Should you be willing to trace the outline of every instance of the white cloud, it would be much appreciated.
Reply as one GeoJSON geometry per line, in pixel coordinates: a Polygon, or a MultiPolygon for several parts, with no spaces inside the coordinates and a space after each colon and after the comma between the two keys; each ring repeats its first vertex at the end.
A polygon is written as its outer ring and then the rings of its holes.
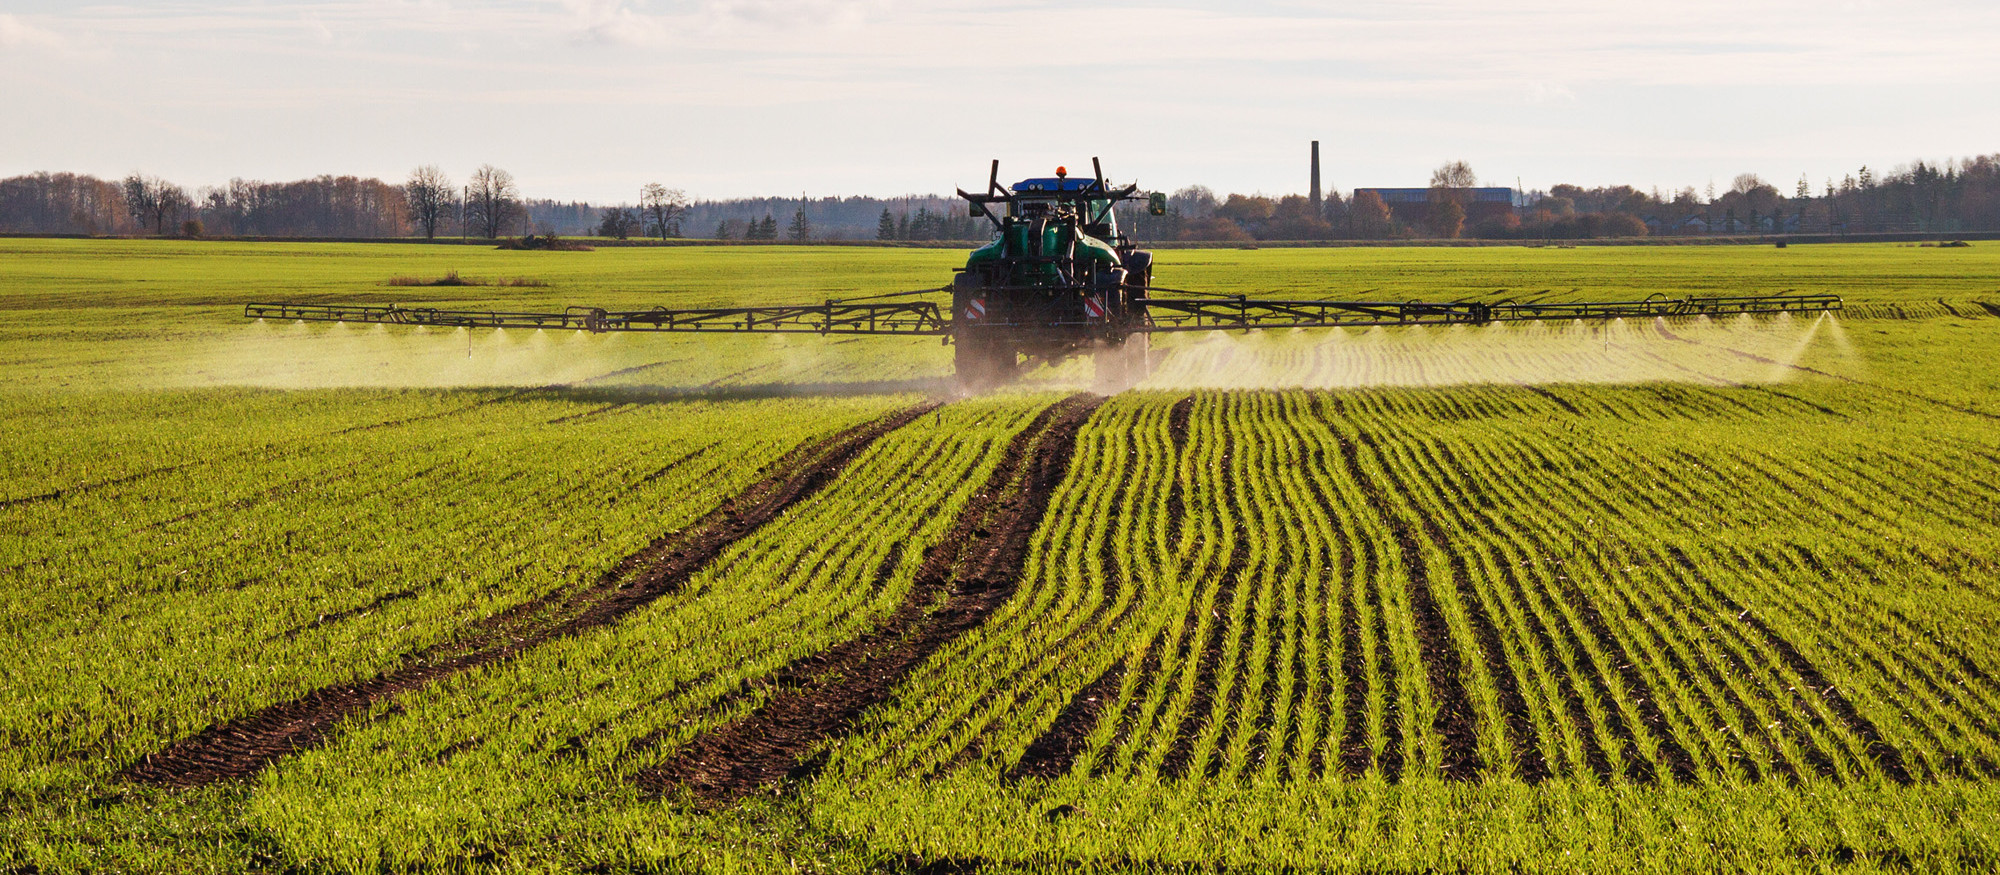
{"type": "Polygon", "coordinates": [[[1576,96],[1573,91],[1561,83],[1541,82],[1534,82],[1529,84],[1527,99],[1529,103],[1542,104],[1554,102],[1576,102],[1576,96]]]}
{"type": "Polygon", "coordinates": [[[319,16],[310,11],[300,12],[300,19],[310,35],[318,42],[323,45],[332,45],[335,41],[334,33],[319,16]]]}
{"type": "Polygon", "coordinates": [[[44,130],[74,132],[65,145],[0,129],[0,173],[57,166],[186,174],[188,182],[356,167],[360,155],[391,155],[381,173],[402,173],[412,161],[502,161],[522,179],[573,177],[580,156],[602,177],[657,173],[713,196],[807,186],[879,191],[938,188],[993,155],[1030,161],[1102,153],[1109,168],[1233,190],[1286,191],[1299,143],[1319,137],[1347,182],[1388,184],[1459,156],[1499,176],[1673,184],[1752,169],[1777,178],[1994,148],[2000,117],[1942,109],[1952,98],[1933,83],[1951,81],[1960,96],[2000,88],[2000,5],[1969,0],[1905,0],[1897,5],[1817,0],[1681,0],[1666,6],[1588,0],[1408,0],[1392,4],[1309,0],[927,0],[205,0],[70,7],[48,0],[1,15],[0,87],[0,110],[33,109],[44,130]],[[182,121],[214,138],[164,137],[105,108],[182,121]],[[1751,164],[1744,154],[1791,156],[1816,147],[1845,164],[1751,164]],[[1049,113],[1062,104],[1109,107],[1103,122],[1062,121],[1049,113]],[[75,91],[61,100],[27,84],[45,79],[75,91]],[[799,159],[799,131],[811,131],[812,160],[799,159]],[[286,127],[270,119],[310,104],[286,127]]]}
{"type": "Polygon", "coordinates": [[[63,38],[55,32],[32,24],[12,14],[0,14],[0,49],[38,48],[51,49],[62,49],[66,44],[63,38]]]}
{"type": "Polygon", "coordinates": [[[644,13],[627,0],[563,0],[563,5],[570,17],[570,29],[575,42],[614,46],[651,46],[663,43],[671,30],[661,17],[644,13]]]}
{"type": "Polygon", "coordinates": [[[786,29],[819,28],[848,29],[862,25],[889,12],[892,5],[888,0],[705,0],[704,13],[711,23],[725,24],[740,22],[786,29]]]}

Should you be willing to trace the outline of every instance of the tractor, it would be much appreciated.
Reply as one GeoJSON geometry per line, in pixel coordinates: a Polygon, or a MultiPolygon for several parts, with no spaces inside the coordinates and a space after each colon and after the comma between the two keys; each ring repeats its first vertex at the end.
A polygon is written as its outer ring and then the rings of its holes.
{"type": "Polygon", "coordinates": [[[1164,288],[1153,283],[1153,257],[1120,232],[1114,207],[1142,196],[1153,216],[1167,212],[1163,193],[1141,194],[1136,186],[1111,187],[1094,157],[1092,178],[1075,178],[1060,166],[1053,175],[1000,186],[998,161],[993,161],[985,193],[959,192],[973,216],[989,219],[995,238],[972,252],[949,286],[804,304],[627,310],[572,306],[559,313],[450,310],[419,306],[291,302],[246,304],[247,318],[468,327],[568,328],[590,332],[789,333],[940,336],[953,345],[957,382],[962,391],[979,392],[1016,379],[1023,363],[1056,362],[1082,353],[1094,356],[1100,391],[1119,391],[1145,379],[1149,365],[1149,336],[1165,332],[1385,326],[1472,325],[1521,320],[1598,320],[1818,312],[1841,309],[1842,299],[1832,295],[1669,297],[1657,294],[1638,301],[1558,303],[1502,301],[1358,301],[1327,297],[1275,299],[1164,288]],[[934,299],[950,295],[948,314],[934,299]]]}
{"type": "MultiPolygon", "coordinates": [[[[1073,178],[1059,165],[1054,176],[1025,179],[1005,188],[998,184],[999,161],[993,161],[987,189],[983,194],[957,193],[969,203],[971,215],[991,221],[995,239],[972,252],[952,283],[952,335],[956,373],[962,386],[972,391],[1013,380],[1021,360],[1052,362],[1086,351],[1096,358],[1099,385],[1116,391],[1143,377],[1147,365],[1146,300],[1153,258],[1119,231],[1115,206],[1140,196],[1136,186],[1109,187],[1095,158],[1090,179],[1073,178]]],[[[1157,216],[1167,212],[1164,194],[1148,195],[1148,211],[1157,216]]]]}

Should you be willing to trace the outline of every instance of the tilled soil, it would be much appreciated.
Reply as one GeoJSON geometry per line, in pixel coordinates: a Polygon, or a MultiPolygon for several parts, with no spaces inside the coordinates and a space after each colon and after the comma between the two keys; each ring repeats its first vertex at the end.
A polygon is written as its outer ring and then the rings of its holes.
{"type": "Polygon", "coordinates": [[[125,769],[123,779],[168,787],[191,787],[255,774],[273,760],[326,741],[338,723],[384,698],[475,667],[503,660],[552,640],[615,622],[626,614],[676,590],[728,546],[824,486],[875,440],[936,408],[937,402],[920,404],[796,449],[773,465],[769,474],[682,531],[663,536],[625,559],[590,586],[550,594],[477,623],[455,643],[410,656],[402,666],[364,680],[323,687],[176,741],[125,769]]]}
{"type": "Polygon", "coordinates": [[[682,789],[706,804],[726,804],[795,773],[820,745],[845,733],[864,710],[885,700],[918,663],[960,634],[981,624],[1015,592],[1030,539],[1071,462],[1079,429],[1104,399],[1078,394],[1050,406],[1009,443],[999,464],[935,549],[929,551],[901,605],[872,630],[778,671],[768,701],[748,716],[699,735],[664,762],[637,776],[640,787],[659,794],[682,789]]]}

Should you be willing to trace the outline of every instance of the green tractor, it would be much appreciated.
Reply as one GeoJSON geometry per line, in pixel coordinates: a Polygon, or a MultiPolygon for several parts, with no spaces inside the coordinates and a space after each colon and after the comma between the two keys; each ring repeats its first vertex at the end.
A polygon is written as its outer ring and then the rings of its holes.
{"type": "MultiPolygon", "coordinates": [[[[973,251],[949,287],[885,293],[810,303],[616,310],[575,305],[562,311],[512,312],[442,309],[421,305],[306,302],[249,303],[246,318],[476,328],[572,329],[589,332],[708,333],[790,333],[943,337],[954,343],[958,387],[977,392],[1015,379],[1023,362],[1056,362],[1082,353],[1094,356],[1099,392],[1123,391],[1146,378],[1150,367],[1148,338],[1154,333],[1374,327],[1479,325],[1510,321],[1649,319],[1816,312],[1841,309],[1841,298],[1830,295],[1783,295],[1670,298],[1655,294],[1643,300],[1558,303],[1465,300],[1441,301],[1345,300],[1328,296],[1274,298],[1165,288],[1154,284],[1152,253],[1137,248],[1118,228],[1114,207],[1142,196],[1134,186],[1111,189],[1094,157],[1092,179],[1076,179],[1059,167],[1054,177],[1028,178],[1003,189],[994,160],[985,194],[959,192],[975,216],[990,220],[995,240],[973,251]],[[951,293],[949,313],[935,298],[951,293]]],[[[1143,196],[1153,216],[1167,213],[1164,194],[1143,196]]]]}
{"type": "MultiPolygon", "coordinates": [[[[951,324],[960,387],[976,391],[1013,380],[1023,360],[1053,362],[1085,352],[1094,355],[1100,388],[1120,390],[1145,377],[1147,365],[1146,293],[1151,281],[1152,256],[1120,232],[1114,208],[1121,202],[1141,197],[1136,187],[1110,188],[1095,158],[1092,179],[1073,178],[1060,166],[1055,176],[1025,179],[1005,188],[998,183],[998,160],[993,162],[986,193],[957,192],[969,203],[972,216],[989,219],[997,234],[992,242],[973,251],[954,279],[951,324]]],[[[1165,214],[1164,194],[1146,196],[1151,214],[1165,214]]]]}

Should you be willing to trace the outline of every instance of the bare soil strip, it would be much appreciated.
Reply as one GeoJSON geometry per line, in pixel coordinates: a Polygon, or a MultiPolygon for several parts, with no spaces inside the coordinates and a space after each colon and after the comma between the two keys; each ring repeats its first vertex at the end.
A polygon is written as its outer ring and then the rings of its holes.
{"type": "Polygon", "coordinates": [[[1029,745],[1022,758],[1004,775],[1004,780],[1012,782],[1027,778],[1053,779],[1068,773],[1098,724],[1103,709],[1117,693],[1126,668],[1126,662],[1122,661],[1114,664],[1097,678],[1075,694],[1050,727],[1029,745]]]}
{"type": "MultiPolygon", "coordinates": [[[[1444,549],[1451,569],[1452,584],[1460,597],[1497,693],[1511,748],[1515,754],[1516,776],[1530,784],[1549,779],[1551,771],[1540,749],[1540,742],[1511,660],[1505,648],[1495,621],[1487,612],[1472,580],[1472,572],[1462,550],[1451,548],[1452,538],[1431,515],[1417,514],[1418,523],[1427,538],[1444,549]]],[[[1407,557],[1421,568],[1422,558],[1412,552],[1404,521],[1398,521],[1397,537],[1407,557]]],[[[1406,494],[1413,494],[1410,486],[1383,460],[1393,487],[1406,494]]],[[[1384,454],[1365,431],[1360,437],[1380,459],[1384,454]]],[[[1444,623],[1433,602],[1425,610],[1432,613],[1440,626],[1444,623]]],[[[1423,587],[1425,602],[1433,598],[1427,587],[1423,587]]]]}
{"type": "MultiPolygon", "coordinates": [[[[1158,683],[1166,630],[1154,631],[1144,650],[1144,658],[1137,660],[1137,671],[1124,671],[1133,662],[1131,658],[1113,668],[1122,675],[1132,677],[1132,689],[1116,719],[1115,729],[1103,755],[1092,762],[1091,776],[1100,778],[1111,773],[1116,761],[1115,752],[1123,750],[1129,742],[1152,685],[1158,683]]],[[[1188,438],[1188,425],[1195,396],[1189,395],[1177,400],[1168,413],[1168,433],[1173,452],[1174,471],[1178,471],[1188,438]]],[[[1167,504],[1166,532],[1170,542],[1177,540],[1184,526],[1182,502],[1180,496],[1183,486],[1180,476],[1171,479],[1167,504]]],[[[1135,596],[1122,615],[1106,628],[1113,628],[1138,605],[1141,599],[1135,596]]],[[[1108,574],[1115,562],[1108,537],[1104,557],[1108,574]]],[[[1075,765],[1073,756],[1061,772],[1065,773],[1075,765]]],[[[1101,710],[1106,703],[1100,702],[1096,719],[1103,720],[1101,710]]],[[[1095,728],[1090,726],[1084,730],[1084,738],[1095,728]]],[[[1115,685],[1107,694],[1120,691],[1115,685]]],[[[1041,745],[1043,740],[1038,738],[1034,745],[1041,745]]],[[[1064,720],[1059,716],[1057,726],[1064,720]]]]}
{"type": "Polygon", "coordinates": [[[1783,660],[1829,707],[1843,723],[1861,739],[1870,756],[1889,779],[1897,784],[1910,785],[1913,780],[1901,751],[1883,736],[1878,727],[1858,711],[1849,699],[1791,642],[1780,635],[1751,610],[1718,592],[1718,602],[1737,615],[1739,620],[1765,638],[1783,660]]]}
{"type": "MultiPolygon", "coordinates": [[[[1364,774],[1372,758],[1386,781],[1399,782],[1404,766],[1404,755],[1397,665],[1390,647],[1387,605],[1375,580],[1384,561],[1365,534],[1353,540],[1365,553],[1360,567],[1365,573],[1360,578],[1368,591],[1356,591],[1345,607],[1354,609],[1362,599],[1368,599],[1373,613],[1372,639],[1364,641],[1357,616],[1349,636],[1349,625],[1343,620],[1343,636],[1355,655],[1351,664],[1343,657],[1343,673],[1355,693],[1346,701],[1350,719],[1341,743],[1342,772],[1354,777],[1364,774]],[[1375,678],[1382,704],[1380,754],[1378,759],[1368,741],[1369,729],[1366,719],[1371,677],[1375,678]]],[[[1359,473],[1357,448],[1352,440],[1341,439],[1340,448],[1343,470],[1351,481],[1361,485],[1371,505],[1381,507],[1382,494],[1370,489],[1359,473]]],[[[1329,421],[1347,417],[1344,405],[1336,395],[1320,395],[1321,407],[1329,421]]]]}
{"type": "MultiPolygon", "coordinates": [[[[1397,516],[1388,520],[1409,578],[1407,589],[1423,663],[1437,706],[1434,726],[1444,746],[1440,770],[1445,780],[1466,781],[1478,779],[1484,763],[1478,749],[1476,718],[1464,681],[1465,667],[1432,588],[1428,567],[1410,522],[1397,516]]],[[[1386,510],[1392,506],[1380,483],[1362,473],[1353,442],[1343,442],[1343,453],[1349,474],[1368,496],[1370,506],[1386,510]]],[[[1363,431],[1356,434],[1379,458],[1380,450],[1363,431]]]]}
{"type": "Polygon", "coordinates": [[[142,783],[173,787],[191,787],[255,774],[273,760],[326,741],[338,723],[384,698],[475,667],[503,660],[555,639],[612,623],[631,611],[678,590],[689,577],[734,542],[825,485],[876,439],[938,406],[926,402],[801,447],[771,466],[771,473],[684,530],[660,538],[620,562],[590,587],[550,594],[475,624],[458,643],[412,655],[399,667],[364,680],[323,687],[176,741],[127,768],[120,777],[142,783]]]}
{"type": "Polygon", "coordinates": [[[992,475],[919,568],[905,601],[875,628],[776,673],[781,682],[764,705],[745,718],[701,734],[665,762],[636,776],[638,785],[660,794],[679,788],[705,804],[725,804],[794,773],[825,742],[846,732],[866,708],[884,701],[919,662],[962,633],[979,625],[1014,593],[1031,538],[1069,466],[1079,430],[1103,398],[1076,394],[1048,408],[1011,441],[992,475]]]}
{"type": "MultiPolygon", "coordinates": [[[[1101,569],[1096,603],[1087,617],[1074,623],[1068,631],[1046,645],[1044,663],[1054,664],[1075,656],[1079,641],[1086,642],[1107,640],[1145,600],[1144,592],[1135,592],[1116,613],[1106,617],[1127,581],[1123,566],[1118,557],[1114,526],[1100,541],[1097,553],[1101,569]]],[[[964,710],[944,734],[949,737],[982,712],[992,710],[1001,690],[1014,690],[1014,704],[1019,705],[1019,692],[1035,679],[1048,677],[1047,666],[1022,665],[1000,676],[990,677],[976,706],[964,710]]],[[[930,774],[936,779],[977,759],[1000,721],[992,721],[983,726],[966,746],[941,762],[930,774]]],[[[1108,498],[1115,503],[1129,493],[1136,464],[1124,464],[1118,484],[1108,488],[1108,498]]],[[[1100,718],[1094,709],[1078,738],[1088,737],[1100,718]]],[[[1122,679],[1129,657],[1106,668],[1106,676],[1115,671],[1122,679]]],[[[1067,772],[1081,750],[1073,751],[1053,776],[1067,772]]],[[[1102,694],[1115,699],[1119,690],[1116,683],[1102,694]]],[[[1062,549],[1044,542],[1044,551],[1062,549]]],[[[1061,715],[1051,732],[1064,725],[1061,715]]]]}

